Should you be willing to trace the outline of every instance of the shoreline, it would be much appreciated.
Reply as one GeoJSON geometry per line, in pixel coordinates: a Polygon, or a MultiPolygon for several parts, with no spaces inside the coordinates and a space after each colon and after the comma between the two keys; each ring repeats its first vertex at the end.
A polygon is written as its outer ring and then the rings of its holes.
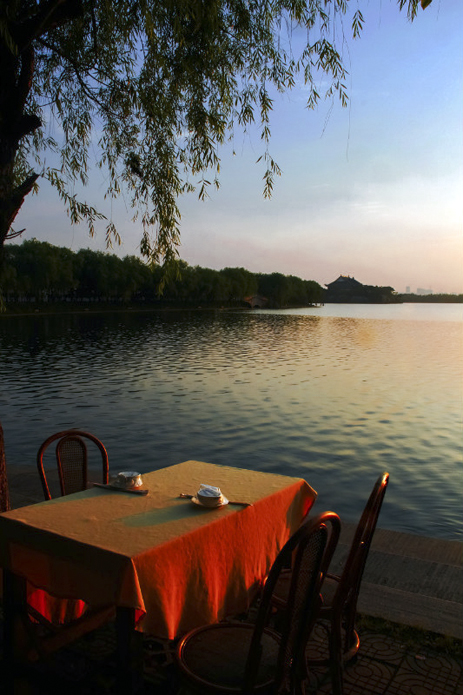
{"type": "MultiPolygon", "coordinates": [[[[242,303],[234,305],[225,305],[170,304],[161,302],[145,305],[129,304],[125,305],[115,304],[107,304],[103,302],[76,302],[49,304],[38,304],[25,303],[24,307],[14,303],[10,311],[7,304],[3,304],[3,310],[0,310],[0,318],[49,316],[101,314],[124,313],[130,314],[139,313],[202,312],[250,312],[257,313],[261,310],[257,307],[246,306],[242,303]]],[[[331,305],[350,306],[390,306],[410,304],[442,305],[446,306],[463,303],[463,298],[456,301],[403,300],[396,302],[322,302],[304,304],[297,304],[279,307],[264,307],[265,311],[276,311],[311,308],[316,309],[331,305]]]]}
{"type": "MultiPolygon", "coordinates": [[[[191,306],[185,305],[165,306],[151,306],[147,307],[135,306],[117,307],[113,306],[109,307],[105,307],[100,304],[96,307],[84,307],[60,308],[56,310],[42,309],[27,309],[23,311],[16,310],[12,312],[4,311],[0,313],[0,318],[22,317],[57,316],[65,314],[71,315],[78,314],[88,315],[93,314],[128,313],[132,314],[136,313],[179,312],[183,311],[202,312],[212,311],[219,312],[257,312],[260,310],[249,307],[237,306],[191,306]]],[[[292,305],[279,308],[275,308],[275,312],[284,309],[319,308],[320,305],[314,304],[308,304],[306,305],[292,305]]]]}

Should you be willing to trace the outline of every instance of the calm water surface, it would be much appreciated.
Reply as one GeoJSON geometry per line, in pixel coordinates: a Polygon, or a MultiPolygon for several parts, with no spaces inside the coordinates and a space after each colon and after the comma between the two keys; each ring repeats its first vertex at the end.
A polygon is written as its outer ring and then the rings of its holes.
{"type": "Polygon", "coordinates": [[[77,427],[90,430],[103,440],[109,452],[111,470],[146,471],[194,459],[303,477],[318,491],[317,510],[334,509],[347,521],[356,521],[377,475],[387,469],[391,478],[379,526],[436,537],[461,540],[462,465],[463,305],[402,304],[381,306],[331,305],[316,309],[244,312],[186,312],[18,317],[0,319],[0,416],[5,434],[8,463],[35,465],[36,450],[47,435],[64,428],[77,427]]]}

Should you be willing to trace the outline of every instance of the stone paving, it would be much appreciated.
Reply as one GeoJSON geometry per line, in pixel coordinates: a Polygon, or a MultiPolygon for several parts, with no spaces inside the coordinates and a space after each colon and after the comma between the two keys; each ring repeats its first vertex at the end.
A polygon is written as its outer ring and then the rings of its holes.
{"type": "MultiPolygon", "coordinates": [[[[463,689],[461,660],[456,651],[451,655],[427,646],[424,640],[416,637],[416,641],[405,644],[397,637],[391,637],[381,632],[366,630],[360,630],[361,645],[358,657],[355,662],[347,667],[344,674],[344,695],[358,695],[362,694],[375,695],[462,695],[463,689]]],[[[326,672],[319,674],[313,674],[308,695],[327,695],[332,692],[326,672]]]]}
{"type": "MultiPolygon", "coordinates": [[[[463,695],[463,686],[461,656],[454,644],[450,654],[441,649],[426,645],[424,638],[404,644],[400,639],[369,629],[360,630],[361,646],[357,660],[344,671],[344,695],[463,695]]],[[[36,664],[18,673],[14,695],[50,695],[53,691],[70,695],[110,695],[115,692],[115,633],[112,625],[108,625],[54,655],[45,663],[36,664]]],[[[181,684],[173,653],[169,649],[172,645],[147,638],[144,642],[144,666],[145,680],[144,695],[202,695],[181,684]]],[[[328,670],[320,669],[311,673],[305,695],[330,695],[331,689],[328,670]]]]}

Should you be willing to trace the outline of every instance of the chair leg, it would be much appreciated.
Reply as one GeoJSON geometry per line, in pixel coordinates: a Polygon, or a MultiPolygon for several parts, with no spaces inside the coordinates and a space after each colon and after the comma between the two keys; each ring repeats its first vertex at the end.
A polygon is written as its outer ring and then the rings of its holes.
{"type": "Polygon", "coordinates": [[[3,569],[3,588],[4,622],[3,626],[4,640],[4,652],[3,657],[7,670],[14,669],[16,664],[23,663],[29,660],[34,661],[43,656],[40,640],[37,635],[36,626],[29,620],[28,611],[26,580],[7,569],[3,569]]]}
{"type": "Polygon", "coordinates": [[[121,695],[133,695],[136,693],[142,693],[144,689],[143,672],[143,647],[142,634],[135,631],[135,613],[133,608],[117,607],[116,616],[117,654],[118,661],[117,682],[117,692],[121,695]]]}
{"type": "Polygon", "coordinates": [[[332,695],[343,695],[343,666],[342,643],[342,629],[341,618],[338,619],[333,619],[331,626],[329,645],[330,657],[330,666],[332,685],[332,695]]]}

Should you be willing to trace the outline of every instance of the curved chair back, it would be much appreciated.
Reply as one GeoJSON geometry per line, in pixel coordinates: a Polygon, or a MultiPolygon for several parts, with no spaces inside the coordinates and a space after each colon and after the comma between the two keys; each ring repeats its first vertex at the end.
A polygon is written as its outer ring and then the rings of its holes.
{"type": "Polygon", "coordinates": [[[252,693],[260,658],[260,643],[263,631],[268,621],[273,591],[281,573],[292,559],[292,576],[288,600],[280,631],[281,635],[274,692],[293,692],[294,683],[303,679],[305,672],[305,646],[318,616],[321,603],[320,594],[321,585],[339,538],[340,522],[339,516],[332,512],[326,512],[304,523],[285,545],[277,557],[269,573],[263,592],[247,662],[243,692],[252,693]]]}
{"type": "Polygon", "coordinates": [[[332,610],[342,616],[346,633],[346,649],[357,641],[355,633],[355,619],[360,588],[365,566],[389,479],[389,473],[384,472],[377,480],[370,495],[357,527],[343,571],[340,577],[337,589],[333,599],[332,610]]]}
{"type": "Polygon", "coordinates": [[[56,441],[56,458],[61,495],[66,495],[86,489],[88,480],[88,456],[86,440],[92,442],[99,450],[102,461],[102,483],[108,483],[109,465],[107,452],[101,441],[94,435],[85,431],[74,429],[57,433],[47,438],[40,447],[37,457],[37,465],[46,501],[52,498],[46,476],[44,465],[44,455],[49,445],[56,441]]]}

